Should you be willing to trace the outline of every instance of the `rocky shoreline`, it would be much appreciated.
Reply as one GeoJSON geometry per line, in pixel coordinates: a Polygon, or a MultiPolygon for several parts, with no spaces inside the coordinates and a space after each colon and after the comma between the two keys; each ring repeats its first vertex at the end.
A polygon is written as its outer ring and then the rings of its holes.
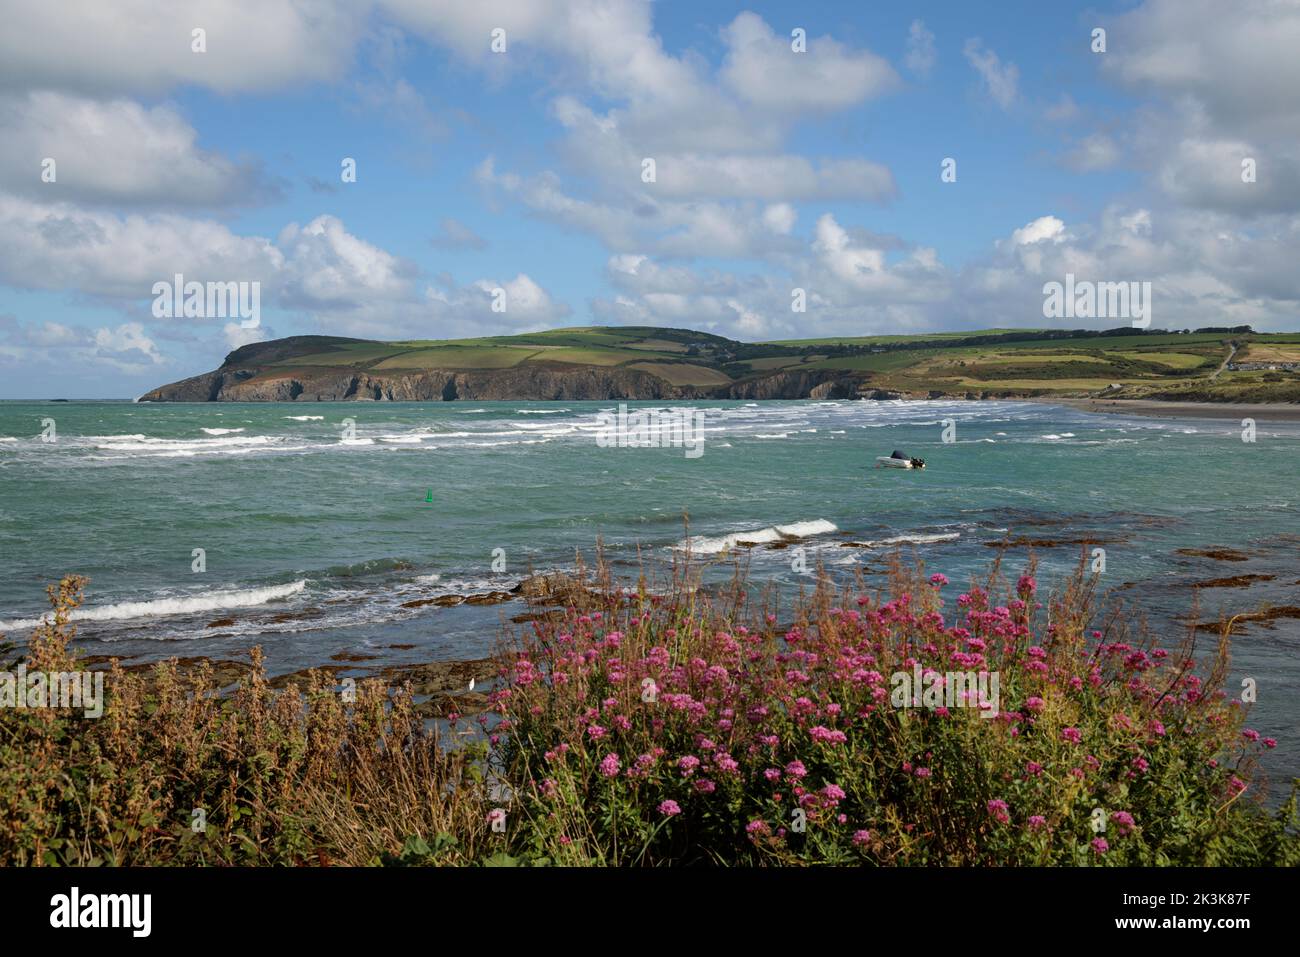
{"type": "MultiPolygon", "coordinates": [[[[444,719],[453,714],[472,717],[488,709],[488,693],[508,662],[500,654],[486,657],[407,663],[384,663],[378,649],[368,648],[364,651],[342,651],[315,665],[273,675],[267,682],[272,689],[308,688],[314,673],[326,673],[338,683],[349,676],[357,681],[378,680],[389,688],[410,687],[415,712],[426,719],[444,719]]],[[[562,571],[532,575],[508,591],[445,595],[411,601],[403,607],[477,605],[523,601],[529,610],[510,619],[519,624],[564,617],[564,609],[601,598],[590,583],[562,571]]],[[[208,668],[214,686],[225,696],[254,669],[251,661],[200,655],[167,659],[182,677],[208,668]]],[[[983,543],[989,547],[1030,549],[1072,547],[1121,541],[1098,534],[1085,534],[1068,538],[1008,538],[983,543]]],[[[1228,627],[1235,636],[1251,623],[1271,631],[1278,619],[1300,619],[1300,605],[1274,605],[1234,615],[1228,627]]],[[[1246,589],[1255,584],[1274,581],[1275,574],[1242,574],[1226,577],[1200,578],[1180,583],[1190,589],[1246,589]]],[[[1178,549],[1180,554],[1219,563],[1247,562],[1252,555],[1226,546],[1178,549]]],[[[1195,631],[1218,633],[1225,627],[1222,619],[1187,620],[1195,631]]],[[[148,676],[162,661],[121,663],[122,671],[148,676]]],[[[117,656],[95,655],[81,659],[86,667],[97,670],[110,668],[117,656]]],[[[788,541],[761,543],[736,543],[738,548],[782,549],[790,546],[788,541]]],[[[878,543],[849,540],[840,543],[842,547],[873,549],[878,543]]],[[[888,576],[889,567],[863,569],[867,576],[888,576]]],[[[207,627],[218,628],[233,625],[233,618],[216,619],[207,627]]],[[[414,645],[392,644],[387,649],[409,651],[414,645]]],[[[1133,586],[1133,582],[1118,586],[1117,592],[1133,586]]]]}

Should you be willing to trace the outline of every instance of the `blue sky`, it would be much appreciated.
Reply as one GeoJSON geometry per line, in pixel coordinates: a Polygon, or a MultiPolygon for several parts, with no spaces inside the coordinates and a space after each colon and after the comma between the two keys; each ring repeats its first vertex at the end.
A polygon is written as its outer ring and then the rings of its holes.
{"type": "Polygon", "coordinates": [[[214,367],[233,346],[303,332],[379,338],[433,338],[516,332],[563,325],[644,324],[692,327],[747,340],[1009,326],[1115,326],[1116,320],[1044,320],[1042,285],[1071,273],[1096,281],[1152,281],[1156,328],[1249,322],[1261,329],[1297,329],[1298,108],[1300,3],[1153,0],[1084,6],[1067,3],[694,3],[593,0],[458,3],[433,0],[197,0],[188,4],[125,0],[110,13],[88,0],[53,5],[0,2],[0,397],[123,397],[214,367]],[[261,309],[255,329],[230,316],[155,317],[153,285],[178,273],[198,282],[259,282],[261,309]],[[357,160],[357,182],[340,181],[342,158],[357,160]],[[941,182],[940,163],[955,158],[957,182],[941,182]],[[807,312],[791,311],[793,289],[806,290],[807,312]],[[1095,27],[1106,29],[1106,52],[1090,49],[1095,27]],[[489,49],[494,28],[505,30],[505,53],[489,49]],[[656,160],[656,181],[640,178],[644,157],[656,160]],[[793,29],[806,31],[806,51],[791,50],[793,29]],[[1256,163],[1257,179],[1243,182],[1242,159],[1256,163]],[[204,29],[205,51],[191,49],[193,28],[204,29]],[[504,289],[505,312],[491,310],[494,289],[504,289]],[[41,181],[45,160],[56,161],[54,182],[41,181]]]}

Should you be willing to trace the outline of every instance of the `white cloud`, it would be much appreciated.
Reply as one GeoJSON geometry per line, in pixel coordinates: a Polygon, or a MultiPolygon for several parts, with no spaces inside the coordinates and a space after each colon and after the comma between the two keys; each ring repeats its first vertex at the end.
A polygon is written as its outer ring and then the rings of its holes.
{"type": "Polygon", "coordinates": [[[41,204],[0,192],[0,281],[21,289],[74,290],[84,295],[133,300],[147,297],[154,281],[168,280],[178,271],[195,280],[268,281],[283,265],[283,255],[265,238],[238,236],[222,223],[170,214],[134,214],[125,216],[66,203],[41,204]]]}
{"type": "Polygon", "coordinates": [[[964,46],[963,52],[967,60],[980,76],[984,87],[990,96],[1002,109],[1007,110],[1012,106],[1018,95],[1019,70],[1015,64],[1010,62],[1003,64],[999,57],[993,50],[985,48],[980,38],[968,38],[964,46]]]}
{"type": "Polygon", "coordinates": [[[437,248],[448,249],[465,249],[482,250],[487,248],[488,243],[470,227],[454,218],[446,217],[440,221],[440,234],[431,239],[431,244],[437,248]]]}
{"type": "Polygon", "coordinates": [[[105,327],[94,329],[71,327],[55,322],[23,323],[11,316],[0,316],[0,364],[23,364],[66,372],[70,368],[104,368],[117,373],[137,374],[157,369],[165,364],[165,359],[140,322],[127,322],[113,328],[105,327]]]}
{"type": "Polygon", "coordinates": [[[764,156],[730,156],[683,154],[660,157],[657,163],[657,191],[674,198],[755,198],[767,200],[854,199],[876,201],[892,197],[897,190],[889,168],[869,161],[856,159],[825,160],[815,163],[796,155],[764,156]]]}
{"type": "Polygon", "coordinates": [[[284,266],[277,278],[281,298],[290,308],[337,307],[350,308],[364,301],[410,299],[418,270],[413,265],[349,233],[337,217],[323,215],[300,227],[295,223],[285,226],[277,240],[277,246],[284,256],[284,266]]]}
{"type": "Polygon", "coordinates": [[[1023,227],[1016,229],[1012,234],[1012,243],[1019,246],[1034,244],[1048,240],[1056,242],[1064,241],[1065,235],[1065,224],[1058,218],[1050,215],[1046,215],[1035,220],[1023,227]]]}
{"type": "Polygon", "coordinates": [[[98,96],[116,93],[158,94],[182,85],[201,86],[224,93],[259,91],[337,78],[350,61],[352,49],[364,25],[370,3],[347,0],[314,0],[310,4],[286,0],[189,0],[185,3],[158,3],[153,0],[61,0],[57,3],[7,3],[4,10],[5,28],[0,33],[0,88],[54,88],[98,96]],[[207,31],[207,53],[196,53],[191,50],[191,31],[198,26],[207,31]]]}
{"type": "Polygon", "coordinates": [[[155,344],[146,334],[143,325],[137,321],[120,325],[114,329],[102,328],[95,331],[93,339],[95,356],[126,371],[137,371],[152,365],[161,365],[164,361],[155,344]]]}
{"type": "MultiPolygon", "coordinates": [[[[320,330],[360,336],[455,335],[494,325],[502,329],[560,319],[571,311],[523,272],[504,283],[512,308],[504,315],[493,313],[481,283],[431,293],[420,281],[419,270],[411,263],[349,232],[337,217],[320,216],[303,225],[289,223],[275,240],[235,234],[225,224],[170,214],[124,215],[62,203],[45,206],[0,192],[0,281],[20,289],[71,291],[153,321],[150,305],[155,282],[171,282],[178,272],[187,281],[260,282],[262,309],[273,308],[309,316],[320,330]]],[[[133,350],[151,358],[153,354],[129,323],[112,332],[116,339],[98,343],[106,356],[133,350]]],[[[226,327],[222,332],[231,346],[264,337],[265,328],[249,337],[226,327]]],[[[50,342],[63,334],[57,325],[37,329],[50,342]]],[[[186,320],[166,320],[157,328],[177,327],[186,320]]],[[[197,319],[196,329],[211,321],[197,319]]]]}
{"type": "Polygon", "coordinates": [[[265,341],[270,338],[267,329],[260,325],[254,328],[246,328],[240,323],[226,323],[222,329],[222,334],[228,347],[232,351],[251,343],[265,341]]]}
{"type": "Polygon", "coordinates": [[[1111,33],[1124,39],[1101,59],[1101,68],[1124,84],[1175,99],[1186,98],[1200,104],[1219,132],[1258,133],[1285,131],[1293,137],[1300,132],[1300,59],[1300,5],[1290,0],[1236,0],[1229,9],[1214,0],[1149,0],[1120,18],[1111,33]]]}
{"type": "Polygon", "coordinates": [[[1092,172],[1106,170],[1116,165],[1120,158],[1120,149],[1111,137],[1103,133],[1093,133],[1083,138],[1068,151],[1064,158],[1066,165],[1078,172],[1092,172]]]}
{"type": "Polygon", "coordinates": [[[37,91],[25,94],[0,95],[0,130],[4,131],[6,147],[0,154],[0,188],[41,200],[184,206],[213,206],[248,203],[273,197],[276,190],[264,181],[257,164],[235,162],[196,147],[197,132],[170,105],[147,108],[127,99],[101,101],[50,91],[37,91]],[[42,181],[44,159],[54,160],[55,182],[42,181]]]}
{"type": "Polygon", "coordinates": [[[1056,102],[1044,110],[1044,117],[1051,122],[1064,122],[1072,120],[1079,115],[1079,109],[1073,98],[1068,94],[1062,93],[1056,102]]]}
{"type": "Polygon", "coordinates": [[[793,229],[797,216],[795,209],[789,203],[778,203],[767,206],[763,213],[763,221],[765,226],[773,232],[783,235],[789,235],[793,229]]]}
{"type": "Polygon", "coordinates": [[[905,64],[913,73],[923,76],[928,75],[936,59],[936,54],[934,44],[935,36],[921,19],[913,20],[909,29],[906,52],[904,60],[905,64]]]}
{"type": "Polygon", "coordinates": [[[791,36],[778,36],[760,16],[744,11],[722,30],[722,38],[728,49],[719,73],[722,82],[743,100],[765,110],[789,112],[841,110],[898,87],[900,79],[886,60],[868,51],[852,51],[830,37],[808,38],[806,52],[793,52],[791,36]]]}

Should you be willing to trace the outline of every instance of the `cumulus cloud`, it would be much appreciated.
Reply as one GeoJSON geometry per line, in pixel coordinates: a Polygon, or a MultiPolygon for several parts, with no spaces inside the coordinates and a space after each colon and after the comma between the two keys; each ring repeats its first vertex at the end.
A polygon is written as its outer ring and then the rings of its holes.
{"type": "MultiPolygon", "coordinates": [[[[150,306],[155,282],[172,283],[179,272],[187,282],[259,282],[261,305],[311,318],[319,330],[362,336],[457,334],[460,329],[439,329],[439,321],[504,328],[562,319],[570,311],[524,272],[500,283],[488,280],[446,291],[428,288],[415,264],[351,233],[339,218],[324,214],[304,224],[289,223],[275,239],[238,235],[222,223],[170,214],[121,214],[64,203],[45,205],[0,193],[0,281],[17,288],[58,291],[69,289],[153,322],[150,306]],[[494,313],[485,286],[506,288],[511,306],[505,314],[494,313]]],[[[265,329],[251,335],[227,327],[222,332],[232,346],[265,337],[265,329]]],[[[120,341],[131,341],[131,324],[113,331],[120,341]]],[[[122,351],[107,341],[98,345],[108,356],[122,351]]],[[[131,348],[152,359],[153,353],[137,341],[131,348]]],[[[48,338],[60,334],[57,326],[40,333],[48,338]]]]}
{"type": "MultiPolygon", "coordinates": [[[[1067,224],[1052,215],[1041,217],[996,245],[993,256],[962,271],[955,313],[971,323],[987,325],[990,315],[1015,316],[1015,324],[1042,323],[1043,283],[1064,281],[1068,272],[1080,280],[1104,282],[1152,282],[1155,326],[1182,327],[1212,324],[1251,324],[1262,330],[1292,327],[1300,296],[1300,276],[1278,268],[1291,254],[1300,223],[1279,221],[1244,232],[1226,215],[1193,211],[1158,211],[1115,204],[1106,208],[1096,224],[1067,224]]],[[[1113,320],[1060,319],[1055,324],[1071,327],[1116,325],[1113,320]]]]}
{"type": "Polygon", "coordinates": [[[22,323],[12,316],[0,316],[0,364],[34,364],[51,368],[65,369],[71,366],[99,367],[126,374],[138,374],[157,369],[165,364],[165,358],[140,322],[127,322],[116,326],[91,329],[70,327],[56,322],[22,323]]]}
{"type": "Polygon", "coordinates": [[[1182,206],[1250,218],[1300,210],[1300,100],[1293,93],[1300,85],[1300,4],[1270,0],[1242,0],[1228,13],[1209,0],[1150,0],[1119,18],[1114,31],[1125,41],[1099,60],[1103,75],[1132,91],[1154,98],[1141,113],[1132,138],[1138,161],[1151,173],[1151,183],[1171,201],[1182,206]],[[1242,161],[1253,159],[1257,173],[1254,183],[1243,180],[1242,161]]]}
{"type": "Polygon", "coordinates": [[[181,85],[205,87],[223,93],[253,92],[336,78],[348,64],[371,4],[346,0],[317,0],[310,4],[284,0],[192,0],[183,4],[161,4],[148,0],[119,0],[109,5],[96,0],[62,0],[58,4],[20,3],[5,5],[5,29],[0,32],[0,89],[52,88],[97,96],[107,93],[156,95],[181,85]],[[206,29],[207,53],[192,51],[192,29],[206,29]]]}
{"type": "Polygon", "coordinates": [[[146,107],[125,98],[100,101],[53,91],[35,91],[24,94],[0,94],[0,130],[4,131],[6,147],[0,154],[0,188],[32,198],[130,205],[213,206],[250,203],[275,198],[280,190],[264,178],[257,163],[238,163],[196,147],[197,131],[171,106],[146,107]],[[44,182],[42,175],[46,159],[53,161],[54,182],[44,182]]]}
{"type": "Polygon", "coordinates": [[[1300,5],[1288,0],[1238,0],[1228,10],[1214,0],[1150,0],[1120,17],[1111,33],[1124,36],[1124,42],[1100,59],[1103,71],[1124,84],[1175,99],[1191,99],[1201,106],[1219,131],[1244,133],[1286,131],[1291,137],[1300,132],[1300,100],[1294,93],[1300,86],[1300,58],[1294,54],[1300,47],[1300,5]]]}
{"type": "Polygon", "coordinates": [[[1056,242],[1064,241],[1065,235],[1065,224],[1055,216],[1048,215],[1039,218],[1024,226],[1013,231],[1011,238],[1012,243],[1017,246],[1023,246],[1050,240],[1056,242]]]}
{"type": "Polygon", "coordinates": [[[120,215],[112,212],[65,203],[42,204],[0,192],[0,281],[17,288],[58,291],[72,289],[85,295],[123,299],[137,299],[146,296],[154,283],[180,272],[196,280],[267,280],[283,267],[283,256],[267,238],[239,236],[220,222],[164,213],[120,215]]]}
{"type": "Polygon", "coordinates": [[[790,112],[841,110],[899,86],[899,78],[887,61],[869,51],[853,51],[830,37],[808,38],[806,52],[794,52],[791,36],[778,36],[758,14],[743,12],[721,31],[728,51],[720,70],[721,81],[741,99],[763,109],[790,112]]]}

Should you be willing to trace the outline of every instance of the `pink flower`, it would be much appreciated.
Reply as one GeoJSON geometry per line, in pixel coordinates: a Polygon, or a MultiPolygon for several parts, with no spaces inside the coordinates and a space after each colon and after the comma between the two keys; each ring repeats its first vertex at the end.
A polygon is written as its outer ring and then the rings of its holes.
{"type": "Polygon", "coordinates": [[[1028,820],[1028,829],[1031,831],[1038,831],[1046,828],[1046,818],[1041,815],[1033,815],[1028,820]]]}
{"type": "Polygon", "coordinates": [[[601,774],[607,777],[614,777],[619,773],[621,765],[619,757],[616,753],[610,753],[602,760],[599,767],[601,774]]]}
{"type": "Polygon", "coordinates": [[[670,799],[662,801],[657,807],[657,810],[664,815],[670,817],[681,813],[681,809],[676,801],[670,799]]]}
{"type": "Polygon", "coordinates": [[[987,808],[988,812],[993,819],[999,823],[1009,823],[1010,819],[1009,812],[1009,807],[1007,803],[1000,799],[994,799],[987,802],[987,808]]]}
{"type": "Polygon", "coordinates": [[[1078,728],[1068,727],[1061,730],[1061,739],[1067,742],[1076,744],[1081,743],[1082,737],[1081,733],[1078,728]]]}
{"type": "Polygon", "coordinates": [[[846,794],[838,785],[832,784],[828,784],[821,790],[825,797],[832,803],[837,803],[845,798],[846,794]]]}
{"type": "Polygon", "coordinates": [[[1117,826],[1117,833],[1121,836],[1126,836],[1132,830],[1135,825],[1135,820],[1130,813],[1123,811],[1111,812],[1110,818],[1117,826]]]}
{"type": "Polygon", "coordinates": [[[949,579],[941,573],[935,573],[929,579],[930,583],[938,587],[943,587],[949,583],[949,579]]]}
{"type": "Polygon", "coordinates": [[[1271,749],[1276,747],[1277,743],[1276,739],[1270,738],[1264,738],[1263,743],[1265,747],[1271,749]]]}
{"type": "Polygon", "coordinates": [[[802,762],[797,759],[788,763],[785,768],[785,771],[788,776],[795,779],[803,778],[808,773],[802,762]]]}
{"type": "Polygon", "coordinates": [[[701,764],[699,757],[691,755],[686,755],[679,759],[678,764],[679,769],[684,777],[690,777],[701,764]]]}
{"type": "Polygon", "coordinates": [[[931,769],[927,767],[917,767],[914,773],[916,777],[929,779],[932,775],[931,769]]]}
{"type": "Polygon", "coordinates": [[[1098,837],[1091,842],[1091,846],[1098,855],[1106,852],[1110,849],[1108,843],[1104,838],[1098,837]]]}
{"type": "Polygon", "coordinates": [[[856,830],[852,837],[852,843],[856,846],[861,847],[867,845],[871,839],[871,832],[868,830],[856,830]]]}
{"type": "Polygon", "coordinates": [[[829,729],[823,726],[819,725],[810,729],[810,736],[816,741],[827,743],[840,744],[846,742],[846,736],[843,731],[829,729]]]}

